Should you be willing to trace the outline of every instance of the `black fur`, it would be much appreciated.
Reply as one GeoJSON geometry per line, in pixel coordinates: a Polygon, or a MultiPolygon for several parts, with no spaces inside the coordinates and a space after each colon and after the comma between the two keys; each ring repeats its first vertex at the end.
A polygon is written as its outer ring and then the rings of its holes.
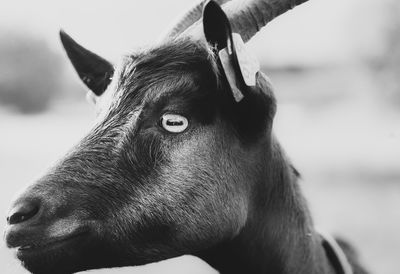
{"type": "MultiPolygon", "coordinates": [[[[82,222],[82,230],[86,232],[87,240],[61,248],[56,252],[27,255],[21,254],[20,258],[28,269],[35,273],[70,272],[90,268],[142,264],[201,250],[222,239],[233,237],[244,221],[244,216],[232,217],[244,213],[244,206],[240,197],[247,187],[239,170],[240,162],[236,157],[244,159],[239,153],[251,152],[255,147],[251,145],[242,151],[238,133],[234,125],[235,119],[232,107],[233,101],[226,100],[228,90],[220,82],[217,64],[214,57],[205,44],[182,39],[145,52],[127,57],[122,69],[114,97],[122,97],[108,111],[106,118],[100,123],[62,160],[45,176],[29,189],[18,199],[40,199],[42,210],[34,221],[43,228],[58,220],[72,216],[82,222]],[[166,112],[180,113],[190,120],[190,127],[182,135],[174,135],[163,130],[159,124],[160,116],[166,112]],[[135,120],[131,114],[135,111],[141,112],[135,120]],[[188,145],[191,151],[179,152],[188,145]],[[221,212],[215,212],[214,208],[221,208],[221,212]],[[54,199],[45,200],[50,194],[54,199]]],[[[24,240],[16,237],[7,243],[11,246],[20,245],[24,240]]]]}
{"type": "Polygon", "coordinates": [[[272,123],[276,108],[275,99],[270,85],[261,72],[257,76],[257,86],[246,91],[246,97],[239,103],[235,102],[215,54],[208,44],[187,39],[178,39],[143,52],[127,56],[121,67],[114,72],[113,86],[105,93],[112,93],[111,102],[100,112],[102,118],[85,138],[78,144],[43,177],[30,187],[13,204],[34,202],[40,205],[38,213],[27,221],[10,225],[5,234],[9,248],[28,244],[42,246],[28,251],[19,251],[17,255],[27,269],[34,273],[69,273],[95,268],[144,264],[186,254],[197,255],[222,273],[334,273],[323,250],[297,182],[299,175],[283,152],[272,132],[272,123]],[[165,112],[186,116],[190,126],[180,134],[170,133],[161,127],[160,119],[165,112]],[[75,227],[64,233],[76,237],[57,244],[50,244],[58,239],[52,233],[75,227]]]}

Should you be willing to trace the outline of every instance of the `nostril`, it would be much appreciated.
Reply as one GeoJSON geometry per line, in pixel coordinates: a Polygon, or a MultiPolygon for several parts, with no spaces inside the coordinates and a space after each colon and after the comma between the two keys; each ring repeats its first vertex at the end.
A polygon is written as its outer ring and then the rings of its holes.
{"type": "Polygon", "coordinates": [[[34,216],[36,215],[39,210],[39,206],[35,203],[30,202],[26,202],[17,205],[12,208],[7,218],[7,222],[9,225],[21,223],[30,219],[34,216]]]}

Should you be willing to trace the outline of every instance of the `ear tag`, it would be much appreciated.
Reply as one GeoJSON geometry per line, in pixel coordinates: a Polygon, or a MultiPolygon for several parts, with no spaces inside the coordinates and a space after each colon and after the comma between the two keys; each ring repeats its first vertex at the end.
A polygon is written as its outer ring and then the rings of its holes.
{"type": "Polygon", "coordinates": [[[231,59],[232,57],[228,52],[227,48],[223,48],[219,53],[219,57],[224,71],[231,89],[235,100],[236,102],[240,102],[243,98],[244,96],[238,87],[239,86],[240,86],[235,76],[235,72],[231,59]]]}
{"type": "Polygon", "coordinates": [[[244,96],[239,87],[243,86],[240,78],[236,77],[237,73],[240,73],[244,82],[245,86],[251,87],[256,85],[256,75],[260,68],[258,61],[255,56],[251,54],[246,50],[245,45],[240,35],[236,33],[232,33],[232,43],[234,44],[228,43],[227,47],[223,49],[219,52],[219,56],[226,76],[232,90],[236,102],[240,102],[244,96]]]}
{"type": "Polygon", "coordinates": [[[232,34],[234,45],[234,49],[236,50],[236,54],[238,61],[240,70],[244,81],[246,85],[250,87],[256,85],[256,75],[259,70],[260,72],[260,65],[255,55],[251,54],[247,49],[240,35],[236,33],[232,34]]]}

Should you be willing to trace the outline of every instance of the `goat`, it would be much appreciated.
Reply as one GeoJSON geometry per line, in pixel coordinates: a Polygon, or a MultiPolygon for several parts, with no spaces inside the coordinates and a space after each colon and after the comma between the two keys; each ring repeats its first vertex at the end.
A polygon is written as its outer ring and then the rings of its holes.
{"type": "MultiPolygon", "coordinates": [[[[91,91],[98,110],[98,119],[91,132],[40,179],[22,193],[13,203],[7,219],[5,238],[8,246],[16,249],[16,255],[28,270],[36,274],[57,273],[65,274],[89,269],[141,265],[186,254],[198,256],[221,273],[305,273],[347,273],[333,243],[322,237],[314,228],[309,211],[298,185],[298,174],[271,131],[276,110],[276,100],[270,83],[243,51],[243,46],[236,32],[247,42],[270,19],[307,0],[255,0],[244,3],[235,1],[224,4],[225,12],[216,2],[200,3],[155,47],[139,53],[126,56],[118,67],[82,47],[62,30],[60,35],[67,54],[81,79],[91,91]],[[197,22],[204,6],[202,23],[197,22]]],[[[347,256],[356,274],[366,273],[355,256],[347,256]]]]}

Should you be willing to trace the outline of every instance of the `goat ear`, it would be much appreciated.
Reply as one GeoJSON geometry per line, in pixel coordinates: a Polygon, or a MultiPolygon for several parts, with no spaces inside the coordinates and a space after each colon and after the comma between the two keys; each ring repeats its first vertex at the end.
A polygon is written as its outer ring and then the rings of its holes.
{"type": "Polygon", "coordinates": [[[114,69],[111,63],[101,57],[90,51],[81,46],[62,30],[60,30],[60,35],[61,41],[65,50],[71,62],[78,74],[81,79],[84,83],[96,96],[100,96],[105,90],[109,84],[113,75],[114,69]]]}
{"type": "Polygon", "coordinates": [[[232,29],[228,17],[219,5],[215,2],[211,0],[205,5],[203,13],[203,25],[205,37],[208,43],[212,45],[218,54],[220,62],[227,80],[229,84],[234,98],[236,102],[240,102],[243,98],[249,89],[256,85],[257,74],[260,69],[257,59],[247,52],[241,36],[236,33],[232,33],[232,29]]]}
{"type": "Polygon", "coordinates": [[[220,6],[216,2],[211,0],[204,6],[203,15],[203,24],[204,34],[207,42],[213,46],[219,51],[227,47],[230,41],[232,43],[232,32],[229,20],[224,12],[220,6]]]}
{"type": "Polygon", "coordinates": [[[217,52],[220,64],[230,88],[235,102],[229,110],[235,126],[242,137],[246,138],[257,137],[268,132],[264,129],[272,127],[272,122],[276,109],[276,103],[271,84],[266,76],[260,71],[260,67],[258,61],[251,53],[247,51],[243,41],[240,35],[236,33],[232,33],[231,25],[228,18],[220,6],[215,2],[211,0],[205,5],[203,13],[203,24],[204,34],[207,41],[217,52]]]}

